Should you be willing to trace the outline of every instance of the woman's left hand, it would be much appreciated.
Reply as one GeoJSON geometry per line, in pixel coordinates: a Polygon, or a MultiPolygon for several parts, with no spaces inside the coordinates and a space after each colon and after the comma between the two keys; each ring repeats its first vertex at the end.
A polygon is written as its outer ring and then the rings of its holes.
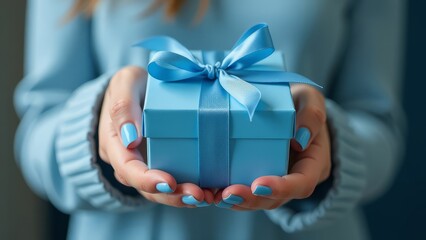
{"type": "MultiPolygon", "coordinates": [[[[215,194],[215,202],[217,206],[225,208],[230,208],[234,210],[249,210],[272,209],[276,208],[293,199],[301,199],[309,197],[313,192],[316,186],[329,177],[331,169],[330,144],[330,139],[326,122],[326,118],[325,101],[323,96],[319,91],[312,87],[300,84],[290,86],[297,113],[296,136],[291,142],[291,147],[289,169],[289,174],[284,176],[263,176],[256,179],[250,187],[238,184],[229,186],[215,194]]],[[[261,158],[258,163],[261,164],[261,158]]]]}

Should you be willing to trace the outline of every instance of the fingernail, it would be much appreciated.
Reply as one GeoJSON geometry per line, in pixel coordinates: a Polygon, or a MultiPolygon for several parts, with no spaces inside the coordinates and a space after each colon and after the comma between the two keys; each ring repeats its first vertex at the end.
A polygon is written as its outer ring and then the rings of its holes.
{"type": "Polygon", "coordinates": [[[195,198],[195,197],[191,195],[187,195],[182,197],[182,202],[189,205],[196,205],[202,203],[196,199],[195,198]]]}
{"type": "Polygon", "coordinates": [[[168,183],[158,183],[157,185],[156,183],[156,188],[159,192],[166,193],[172,193],[173,191],[169,185],[168,183]]]}
{"type": "Polygon", "coordinates": [[[130,123],[125,123],[121,128],[121,136],[123,145],[127,148],[128,146],[138,138],[137,130],[134,124],[130,123]]]}
{"type": "Polygon", "coordinates": [[[253,193],[254,195],[263,196],[267,196],[272,194],[272,190],[271,188],[266,186],[258,185],[257,187],[256,185],[255,191],[253,193]]]}
{"type": "Polygon", "coordinates": [[[202,203],[195,205],[198,207],[207,207],[211,205],[212,204],[210,204],[205,201],[200,202],[202,203]]]}
{"type": "Polygon", "coordinates": [[[298,143],[299,143],[302,148],[302,150],[306,150],[305,149],[310,139],[311,134],[308,128],[302,127],[303,128],[299,128],[297,132],[295,138],[298,143]]]}
{"type": "Polygon", "coordinates": [[[230,204],[229,204],[225,202],[222,200],[218,203],[216,204],[214,204],[218,207],[227,209],[232,207],[234,205],[230,204]]]}
{"type": "Polygon", "coordinates": [[[236,195],[230,194],[230,195],[222,200],[226,202],[226,203],[236,205],[240,204],[245,200],[241,197],[236,195]]]}

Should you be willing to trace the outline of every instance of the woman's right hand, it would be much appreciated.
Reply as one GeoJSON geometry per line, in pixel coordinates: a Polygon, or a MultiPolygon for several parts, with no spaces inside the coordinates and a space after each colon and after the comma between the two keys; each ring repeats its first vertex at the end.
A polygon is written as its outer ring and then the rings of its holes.
{"type": "Polygon", "coordinates": [[[204,190],[194,184],[190,183],[177,184],[175,179],[169,174],[163,171],[152,169],[148,169],[144,158],[146,146],[141,136],[142,107],[146,89],[147,75],[146,71],[140,67],[132,66],[127,66],[118,71],[111,80],[105,94],[101,111],[98,131],[99,135],[99,154],[102,160],[109,164],[113,167],[116,179],[121,183],[127,186],[135,188],[142,195],[147,199],[154,202],[176,207],[195,207],[195,205],[204,206],[213,202],[213,193],[209,190],[204,190]]]}

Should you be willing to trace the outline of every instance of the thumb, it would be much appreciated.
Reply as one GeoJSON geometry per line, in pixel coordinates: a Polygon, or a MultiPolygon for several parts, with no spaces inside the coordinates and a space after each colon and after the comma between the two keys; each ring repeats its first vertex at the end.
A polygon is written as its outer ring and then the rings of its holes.
{"type": "Polygon", "coordinates": [[[291,89],[296,109],[296,134],[294,139],[291,144],[293,148],[298,151],[303,151],[308,148],[313,139],[317,136],[326,121],[326,116],[325,101],[323,96],[321,92],[312,87],[300,84],[292,85],[292,89],[291,89]]]}
{"type": "Polygon", "coordinates": [[[123,146],[127,148],[135,148],[140,144],[142,137],[141,133],[142,129],[141,122],[142,115],[141,104],[141,99],[144,99],[145,94],[147,74],[145,70],[139,67],[129,66],[118,71],[111,80],[107,93],[110,100],[109,112],[114,130],[117,135],[120,136],[123,146]]]}

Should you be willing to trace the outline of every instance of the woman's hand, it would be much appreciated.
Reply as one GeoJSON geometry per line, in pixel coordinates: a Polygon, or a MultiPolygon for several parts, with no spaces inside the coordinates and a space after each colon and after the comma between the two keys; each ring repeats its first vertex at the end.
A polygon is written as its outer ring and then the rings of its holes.
{"type": "Polygon", "coordinates": [[[117,72],[110,82],[105,94],[101,112],[98,133],[99,131],[99,152],[101,159],[112,166],[114,170],[116,179],[121,183],[127,186],[132,187],[139,191],[145,198],[151,201],[176,207],[196,207],[193,205],[207,205],[213,202],[213,193],[208,190],[204,190],[192,183],[177,184],[175,179],[168,173],[158,170],[152,170],[148,169],[143,156],[145,149],[145,144],[142,144],[141,129],[142,114],[141,107],[145,95],[147,76],[146,71],[140,67],[128,66],[117,72]]]}
{"type": "MultiPolygon", "coordinates": [[[[330,174],[331,165],[330,148],[330,140],[326,122],[325,100],[322,94],[312,87],[300,84],[296,85],[292,85],[291,90],[297,113],[296,136],[291,142],[291,148],[289,170],[289,174],[281,177],[277,176],[266,176],[260,177],[254,181],[250,187],[243,185],[232,185],[215,194],[215,202],[219,207],[228,208],[235,210],[245,210],[274,209],[293,199],[301,199],[309,197],[313,192],[317,185],[328,178],[330,174]]],[[[261,158],[258,163],[261,164],[261,158]]]]}

